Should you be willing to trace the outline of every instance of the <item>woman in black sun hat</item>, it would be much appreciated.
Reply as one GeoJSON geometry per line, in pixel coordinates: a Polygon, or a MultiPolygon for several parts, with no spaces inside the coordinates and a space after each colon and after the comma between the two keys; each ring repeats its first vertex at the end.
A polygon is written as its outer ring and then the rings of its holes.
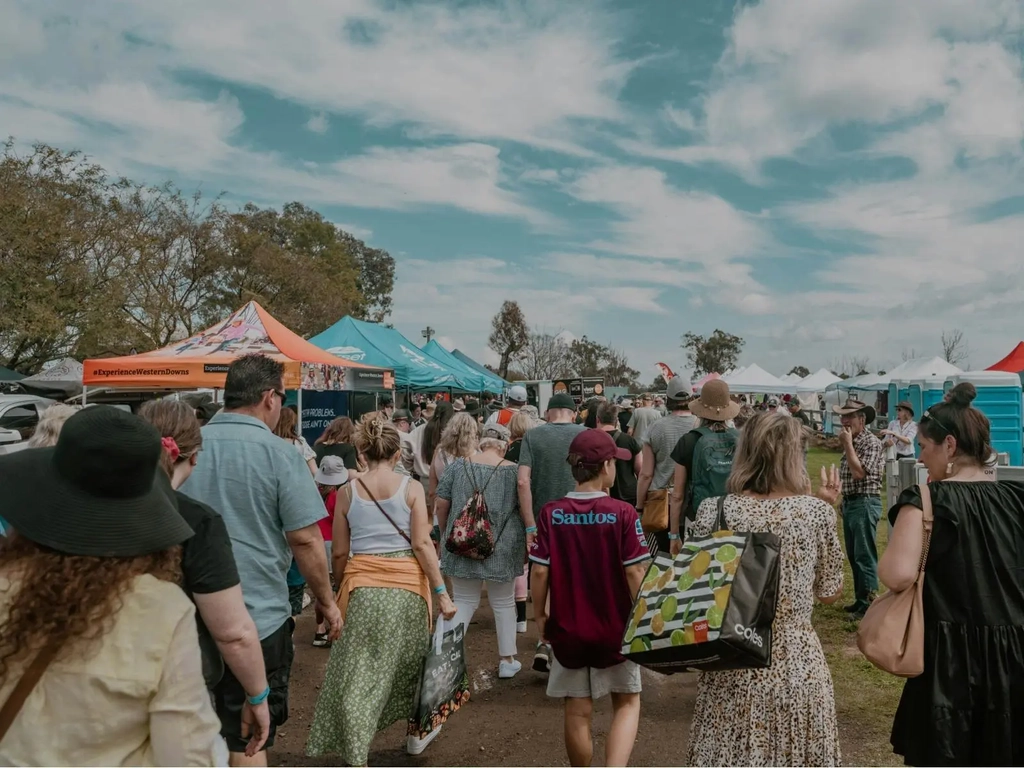
{"type": "Polygon", "coordinates": [[[0,763],[11,765],[101,764],[106,765],[224,765],[228,755],[203,679],[193,606],[178,585],[181,579],[181,544],[194,534],[178,513],[168,481],[159,466],[162,449],[159,433],[141,419],[112,407],[100,406],[82,410],[67,421],[55,447],[31,449],[0,458],[0,492],[5,516],[13,530],[0,552],[0,763]]]}

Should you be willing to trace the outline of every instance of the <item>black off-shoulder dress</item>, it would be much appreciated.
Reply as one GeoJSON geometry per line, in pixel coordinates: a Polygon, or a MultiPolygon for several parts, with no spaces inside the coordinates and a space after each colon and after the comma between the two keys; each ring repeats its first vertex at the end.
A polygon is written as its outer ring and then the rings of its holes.
{"type": "MultiPolygon", "coordinates": [[[[942,482],[930,483],[935,520],[923,594],[925,621],[925,667],[923,675],[907,680],[893,725],[891,740],[895,753],[902,755],[909,766],[960,765],[1024,765],[1024,482],[942,482]]],[[[903,504],[921,508],[920,492],[916,486],[904,492],[888,515],[893,524],[903,504]]]]}

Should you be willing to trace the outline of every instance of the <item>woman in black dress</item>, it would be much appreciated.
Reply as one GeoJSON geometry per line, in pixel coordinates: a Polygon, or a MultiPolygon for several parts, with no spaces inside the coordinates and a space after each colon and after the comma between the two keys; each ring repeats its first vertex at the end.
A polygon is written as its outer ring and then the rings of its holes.
{"type": "Polygon", "coordinates": [[[353,443],[353,438],[355,427],[351,419],[347,417],[338,417],[331,422],[314,444],[315,460],[318,467],[325,456],[330,455],[340,457],[347,469],[358,470],[358,455],[353,443]]]}
{"type": "MultiPolygon", "coordinates": [[[[894,721],[891,743],[908,765],[1024,765],[1024,483],[993,480],[985,467],[992,453],[988,419],[970,404],[977,395],[973,384],[957,384],[944,401],[923,413],[919,426],[920,459],[929,471],[934,523],[924,582],[925,665],[923,674],[907,681],[894,721]]],[[[891,590],[909,588],[916,576],[922,551],[923,512],[919,489],[914,486],[903,493],[888,515],[894,527],[888,547],[879,563],[879,579],[891,590]]]]}

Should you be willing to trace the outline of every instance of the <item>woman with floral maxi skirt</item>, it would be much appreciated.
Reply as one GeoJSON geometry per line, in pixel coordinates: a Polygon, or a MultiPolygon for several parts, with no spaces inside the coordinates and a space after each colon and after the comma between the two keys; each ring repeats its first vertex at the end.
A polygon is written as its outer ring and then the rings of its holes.
{"type": "MultiPolygon", "coordinates": [[[[431,642],[431,593],[438,595],[442,616],[450,620],[457,612],[444,586],[430,532],[422,486],[393,471],[402,453],[397,429],[377,414],[369,414],[356,429],[356,446],[368,463],[368,471],[355,478],[339,495],[335,512],[333,557],[335,574],[343,574],[337,598],[345,623],[340,639],[333,644],[307,744],[307,756],[338,755],[347,765],[366,766],[371,743],[377,732],[410,716],[424,658],[431,642]]],[[[407,751],[419,755],[440,729],[425,739],[408,738],[407,751]]]]}

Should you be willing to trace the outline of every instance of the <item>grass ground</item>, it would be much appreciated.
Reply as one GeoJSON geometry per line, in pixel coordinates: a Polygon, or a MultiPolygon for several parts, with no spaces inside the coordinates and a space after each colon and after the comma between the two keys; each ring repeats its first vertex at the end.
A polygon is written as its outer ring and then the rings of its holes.
{"type": "MultiPolygon", "coordinates": [[[[814,614],[814,625],[821,641],[832,673],[844,763],[848,765],[899,765],[902,761],[892,753],[889,738],[893,718],[905,681],[878,670],[861,655],[856,645],[856,622],[850,621],[842,606],[853,602],[852,573],[845,563],[844,597],[831,606],[817,605],[814,614]]],[[[823,449],[811,448],[808,454],[808,470],[815,490],[819,484],[820,467],[839,464],[841,454],[823,449]]],[[[879,527],[878,546],[880,555],[885,548],[887,528],[883,523],[879,527]]],[[[842,541],[842,527],[840,522],[838,533],[842,541]]]]}

